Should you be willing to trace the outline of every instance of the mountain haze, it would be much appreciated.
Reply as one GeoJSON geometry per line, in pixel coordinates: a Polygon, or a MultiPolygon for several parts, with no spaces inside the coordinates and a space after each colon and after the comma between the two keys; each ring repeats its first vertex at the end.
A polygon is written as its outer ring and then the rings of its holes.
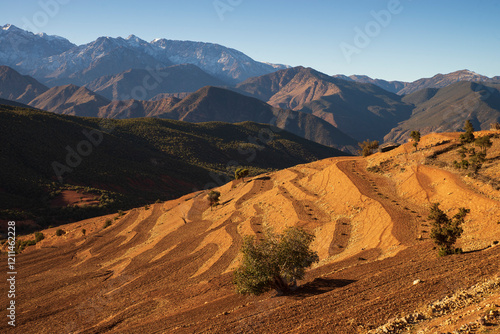
{"type": "Polygon", "coordinates": [[[441,88],[454,83],[462,81],[479,82],[496,83],[500,83],[500,76],[496,76],[491,78],[468,70],[461,70],[445,74],[437,74],[430,78],[422,78],[412,82],[394,81],[388,81],[381,79],[373,79],[364,75],[350,75],[352,76],[338,75],[333,76],[342,79],[365,83],[372,83],[388,91],[401,95],[405,95],[413,93],[426,88],[441,88]]]}
{"type": "Polygon", "coordinates": [[[110,101],[103,97],[91,91],[84,87],[79,87],[71,84],[63,86],[58,86],[51,88],[30,102],[29,105],[39,109],[55,112],[61,114],[82,116],[89,117],[96,117],[98,113],[99,108],[110,103],[110,101]]]}
{"type": "Polygon", "coordinates": [[[85,85],[88,89],[111,100],[126,100],[132,98],[138,100],[147,100],[151,99],[159,94],[180,93],[193,92],[205,86],[222,86],[227,84],[223,81],[212,76],[203,71],[197,66],[190,64],[181,64],[155,70],[135,69],[131,69],[115,75],[103,76],[85,85]]]}
{"type": "Polygon", "coordinates": [[[235,87],[238,89],[263,100],[276,107],[288,108],[312,114],[326,121],[348,135],[360,141],[366,139],[380,139],[399,122],[408,118],[412,108],[401,101],[401,97],[372,84],[366,84],[335,78],[309,68],[297,67],[289,69],[281,70],[261,77],[249,79],[235,87]]]}
{"type": "Polygon", "coordinates": [[[274,107],[258,99],[236,93],[230,90],[216,87],[205,87],[183,99],[167,112],[158,116],[162,118],[175,119],[191,122],[222,121],[233,123],[247,121],[275,125],[283,129],[310,140],[355,154],[358,142],[333,126],[313,115],[274,107]]]}
{"type": "Polygon", "coordinates": [[[22,75],[10,67],[6,66],[0,66],[0,98],[16,101],[26,104],[49,89],[31,77],[26,75],[22,75]]]}
{"type": "Polygon", "coordinates": [[[494,122],[500,122],[500,84],[485,84],[473,82],[461,81],[439,89],[427,89],[413,93],[404,97],[404,100],[415,103],[415,107],[410,118],[400,123],[385,136],[385,141],[405,142],[409,137],[409,133],[413,130],[418,130],[423,134],[427,134],[433,132],[446,132],[461,131],[466,120],[470,120],[476,130],[486,130],[490,129],[490,124],[494,122]]]}

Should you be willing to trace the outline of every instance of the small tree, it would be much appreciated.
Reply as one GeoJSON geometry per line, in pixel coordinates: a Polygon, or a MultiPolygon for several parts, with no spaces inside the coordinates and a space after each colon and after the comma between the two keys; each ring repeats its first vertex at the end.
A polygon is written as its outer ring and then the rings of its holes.
{"type": "Polygon", "coordinates": [[[474,132],[474,128],[470,120],[467,120],[465,123],[464,127],[465,133],[460,135],[460,140],[462,144],[470,143],[474,142],[475,137],[473,133],[474,132]]]}
{"type": "Polygon", "coordinates": [[[457,240],[462,235],[463,231],[462,225],[464,222],[465,217],[471,210],[464,208],[460,208],[458,213],[451,219],[439,208],[439,203],[434,203],[429,214],[428,218],[431,222],[432,228],[430,236],[439,247],[439,255],[444,256],[461,252],[461,249],[454,249],[453,247],[457,240]]]}
{"type": "Polygon", "coordinates": [[[372,141],[366,140],[358,144],[361,149],[360,152],[364,158],[372,154],[374,150],[378,149],[379,146],[379,142],[375,140],[376,141],[372,141]]]}
{"type": "Polygon", "coordinates": [[[236,180],[240,179],[240,178],[244,180],[244,176],[245,177],[249,175],[249,170],[247,169],[241,168],[237,168],[235,172],[235,178],[236,180]]]}
{"type": "Polygon", "coordinates": [[[492,146],[492,143],[489,136],[481,136],[483,137],[479,137],[474,141],[475,145],[480,147],[481,148],[483,153],[486,154],[486,150],[492,146]]]}
{"type": "Polygon", "coordinates": [[[287,294],[296,283],[296,280],[304,278],[305,272],[305,268],[309,267],[315,262],[320,261],[317,253],[309,249],[310,245],[314,239],[314,235],[300,228],[294,227],[289,227],[280,235],[275,235],[271,231],[267,231],[261,241],[257,242],[253,236],[245,236],[241,250],[243,254],[243,261],[241,265],[234,273],[234,282],[238,293],[259,295],[271,289],[275,290],[280,294],[287,294]]]}
{"type": "Polygon", "coordinates": [[[414,141],[413,146],[415,147],[415,151],[417,151],[417,147],[419,142],[420,142],[421,136],[420,132],[417,130],[413,130],[410,134],[410,136],[413,140],[414,141]]]}
{"type": "Polygon", "coordinates": [[[208,193],[208,197],[211,208],[211,211],[213,207],[218,205],[219,204],[220,196],[221,195],[219,191],[213,191],[213,190],[208,193]]]}

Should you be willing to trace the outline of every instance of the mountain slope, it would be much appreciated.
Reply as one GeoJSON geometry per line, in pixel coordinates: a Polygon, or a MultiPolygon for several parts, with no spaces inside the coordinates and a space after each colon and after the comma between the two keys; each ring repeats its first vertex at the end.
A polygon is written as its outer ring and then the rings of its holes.
{"type": "Polygon", "coordinates": [[[44,33],[34,34],[28,31],[23,30],[11,24],[7,24],[0,28],[0,65],[6,65],[19,70],[25,70],[36,67],[42,59],[62,53],[76,46],[66,39],[58,36],[50,36],[44,33]]]}
{"type": "Polygon", "coordinates": [[[0,66],[0,98],[16,101],[26,104],[35,98],[48,90],[48,88],[29,76],[22,75],[13,69],[7,66],[0,66]]]}
{"type": "Polygon", "coordinates": [[[173,97],[152,101],[129,100],[123,101],[112,101],[108,104],[99,108],[98,117],[107,118],[123,119],[128,118],[151,117],[157,116],[169,111],[174,106],[181,101],[180,99],[173,97]]]}
{"type": "Polygon", "coordinates": [[[416,106],[410,118],[400,123],[385,136],[385,141],[405,142],[409,137],[409,133],[413,130],[419,130],[423,135],[432,132],[449,132],[462,130],[466,120],[471,120],[476,130],[484,130],[489,129],[491,123],[500,121],[500,85],[461,81],[437,90],[426,90],[417,92],[407,96],[405,99],[415,102],[416,106]]]}
{"type": "MultiPolygon", "coordinates": [[[[500,238],[497,222],[500,215],[499,190],[490,189],[488,195],[470,187],[459,174],[424,164],[425,159],[443,148],[441,141],[456,141],[459,134],[423,136],[421,144],[427,148],[416,153],[410,142],[390,152],[369,157],[331,158],[229,183],[217,188],[221,195],[219,206],[210,208],[206,191],[194,192],[179,199],[134,209],[119,217],[115,214],[62,226],[66,234],[56,237],[54,228],[44,230],[45,239],[16,256],[24,269],[17,274],[22,283],[16,291],[17,306],[24,310],[23,319],[15,329],[20,333],[30,332],[31,328],[42,328],[48,332],[167,333],[386,333],[398,326],[401,332],[414,332],[415,326],[429,333],[450,332],[434,326],[433,320],[456,311],[474,315],[475,319],[490,311],[498,311],[500,247],[492,245],[500,238]],[[281,296],[272,291],[259,296],[238,296],[232,283],[233,271],[241,262],[240,249],[245,235],[261,238],[267,227],[280,232],[287,226],[298,226],[315,235],[311,248],[318,253],[320,260],[298,283],[298,288],[289,295],[281,296]],[[471,209],[463,226],[464,232],[457,245],[465,253],[439,257],[430,236],[428,216],[430,206],[437,201],[449,216],[463,206],[471,209]],[[470,286],[483,286],[489,280],[489,288],[475,294],[463,293],[470,286]],[[379,173],[368,172],[366,168],[375,166],[387,168],[379,173]],[[103,229],[104,221],[116,217],[111,226],[103,229]],[[457,299],[449,297],[462,292],[457,299]]],[[[496,320],[489,320],[484,332],[497,333],[499,316],[496,312],[496,320]]],[[[490,158],[498,159],[500,140],[496,137],[490,158]]],[[[2,302],[8,302],[6,294],[0,296],[2,302]]],[[[0,329],[9,326],[1,322],[0,329]]]]}
{"type": "Polygon", "coordinates": [[[357,150],[357,142],[350,137],[326,122],[312,115],[299,112],[274,108],[258,99],[242,95],[227,89],[212,87],[205,87],[183,99],[166,113],[159,115],[159,117],[186,121],[191,122],[223,121],[232,123],[246,121],[275,125],[283,129],[310,140],[353,153],[357,150]]]}
{"type": "Polygon", "coordinates": [[[201,189],[212,183],[227,182],[234,173],[234,167],[238,165],[248,168],[254,173],[258,173],[343,154],[335,149],[320,145],[284,131],[275,131],[269,126],[247,122],[238,124],[214,123],[193,124],[184,122],[151,118],[123,120],[105,120],[97,118],[82,118],[7,106],[1,106],[0,111],[0,140],[2,144],[0,158],[0,186],[1,219],[10,215],[41,218],[48,225],[78,217],[95,215],[139,205],[159,199],[171,199],[190,192],[196,187],[201,189]],[[94,188],[100,205],[80,209],[62,208],[57,210],[51,208],[49,199],[59,192],[77,188],[94,188]],[[273,137],[265,141],[258,140],[260,132],[273,132],[273,137]],[[251,152],[256,152],[253,160],[248,158],[251,152]],[[250,138],[257,138],[257,143],[250,142],[250,138]]]}
{"type": "Polygon", "coordinates": [[[381,79],[373,79],[365,75],[352,75],[348,76],[342,75],[334,75],[333,77],[349,81],[353,81],[363,83],[368,83],[376,85],[388,91],[393,93],[397,93],[411,83],[400,81],[388,81],[381,79]]]}
{"type": "Polygon", "coordinates": [[[182,64],[156,70],[134,69],[110,76],[103,76],[89,83],[85,87],[111,100],[126,100],[132,98],[138,100],[148,100],[162,93],[178,93],[193,92],[207,85],[218,86],[222,86],[226,83],[206,73],[196,66],[189,64],[182,64]]]}
{"type": "Polygon", "coordinates": [[[92,117],[96,117],[98,113],[99,108],[110,103],[110,101],[101,96],[90,91],[84,87],[79,87],[71,84],[69,85],[53,87],[29,102],[29,105],[39,109],[50,111],[62,114],[92,117]]]}
{"type": "Polygon", "coordinates": [[[412,107],[402,102],[398,95],[388,92],[372,84],[365,84],[334,78],[309,68],[297,67],[291,69],[281,70],[274,73],[256,78],[252,78],[236,86],[236,88],[263,100],[276,107],[289,108],[312,114],[322,119],[336,127],[343,132],[359,141],[366,139],[381,139],[386,134],[399,122],[408,118],[411,112],[412,107]]]}

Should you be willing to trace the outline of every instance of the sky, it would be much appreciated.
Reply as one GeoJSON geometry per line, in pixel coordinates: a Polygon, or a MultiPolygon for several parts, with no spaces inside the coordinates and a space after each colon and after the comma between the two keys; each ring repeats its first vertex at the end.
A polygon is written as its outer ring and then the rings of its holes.
{"type": "Polygon", "coordinates": [[[259,61],[309,67],[328,74],[363,75],[388,80],[412,81],[424,77],[466,69],[491,77],[500,75],[500,1],[496,0],[326,0],[185,0],[174,1],[163,0],[24,0],[20,1],[1,1],[0,6],[0,26],[9,23],[30,31],[62,36],[79,45],[91,42],[100,36],[123,37],[133,34],[148,41],[158,38],[212,42],[236,49],[259,61]]]}

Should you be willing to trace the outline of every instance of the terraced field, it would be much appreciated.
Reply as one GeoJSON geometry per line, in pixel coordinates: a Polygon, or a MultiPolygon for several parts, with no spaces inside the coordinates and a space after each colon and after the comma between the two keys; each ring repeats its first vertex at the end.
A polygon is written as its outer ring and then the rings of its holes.
{"type": "Polygon", "coordinates": [[[327,159],[243,180],[233,181],[217,189],[221,194],[219,207],[210,208],[205,190],[174,200],[128,211],[124,216],[112,215],[64,225],[65,235],[57,237],[54,229],[45,230],[46,239],[19,255],[18,325],[12,333],[365,333],[400,315],[414,311],[461,288],[469,287],[484,279],[499,276],[500,247],[488,247],[500,238],[500,191],[491,189],[488,194],[473,187],[452,171],[423,164],[424,159],[442,147],[439,137],[423,137],[421,150],[414,152],[409,143],[389,153],[378,153],[369,158],[343,157],[327,159]],[[237,295],[232,285],[232,270],[239,264],[239,252],[244,234],[261,236],[267,227],[278,232],[291,225],[303,227],[317,235],[312,247],[320,255],[320,262],[311,269],[295,294],[276,298],[272,292],[258,297],[237,295]],[[440,202],[443,209],[453,213],[462,205],[470,208],[461,245],[466,254],[439,258],[429,235],[428,211],[432,202],[440,202]],[[369,172],[366,167],[391,166],[381,173],[369,172]],[[106,219],[112,219],[112,225],[103,229],[106,219]]]}

